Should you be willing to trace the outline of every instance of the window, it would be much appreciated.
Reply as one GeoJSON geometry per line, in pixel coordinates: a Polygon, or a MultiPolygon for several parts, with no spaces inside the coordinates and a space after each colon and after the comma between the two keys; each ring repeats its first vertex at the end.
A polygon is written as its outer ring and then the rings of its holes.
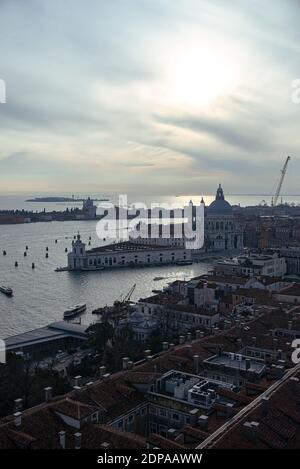
{"type": "Polygon", "coordinates": [[[149,432],[152,433],[157,433],[157,424],[153,423],[150,423],[149,428],[149,432]]]}

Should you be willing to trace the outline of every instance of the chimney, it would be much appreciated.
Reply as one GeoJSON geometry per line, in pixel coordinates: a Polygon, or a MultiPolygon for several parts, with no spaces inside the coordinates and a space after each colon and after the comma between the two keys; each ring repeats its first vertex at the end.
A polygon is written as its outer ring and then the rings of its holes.
{"type": "Polygon", "coordinates": [[[112,373],[107,373],[103,375],[103,380],[108,380],[110,378],[111,374],[112,373]]]}
{"type": "Polygon", "coordinates": [[[17,412],[15,413],[14,414],[14,423],[17,428],[19,428],[21,426],[22,420],[22,414],[21,412],[17,412]]]}
{"type": "Polygon", "coordinates": [[[193,353],[192,344],[191,346],[190,344],[185,347],[185,348],[188,356],[191,357],[193,356],[192,351],[193,353]]]}
{"type": "Polygon", "coordinates": [[[46,387],[44,388],[45,394],[45,400],[46,402],[50,402],[52,398],[52,387],[46,387]]]}
{"type": "Polygon", "coordinates": [[[105,450],[109,449],[110,445],[108,442],[104,442],[100,444],[100,448],[105,450]]]}
{"type": "Polygon", "coordinates": [[[174,345],[175,347],[174,343],[170,343],[169,346],[170,351],[171,350],[174,349],[174,345]]]}
{"type": "Polygon", "coordinates": [[[245,436],[251,441],[256,442],[258,438],[259,428],[259,424],[260,423],[252,421],[254,422],[245,422],[243,425],[243,431],[245,436]]]}
{"type": "Polygon", "coordinates": [[[278,345],[278,338],[274,337],[273,338],[273,348],[275,351],[278,345]]]}
{"type": "Polygon", "coordinates": [[[81,379],[82,379],[81,375],[78,375],[74,377],[74,387],[80,387],[81,383],[81,379]]]}
{"type": "Polygon", "coordinates": [[[199,426],[201,430],[206,430],[208,425],[208,416],[206,415],[201,415],[198,420],[198,426],[199,426]]]}
{"type": "Polygon", "coordinates": [[[190,341],[192,340],[192,335],[189,331],[189,333],[187,333],[187,340],[190,341]]]}
{"type": "Polygon", "coordinates": [[[64,431],[60,431],[59,434],[59,442],[62,449],[65,449],[66,447],[66,432],[64,431]]]}
{"type": "Polygon", "coordinates": [[[268,397],[264,396],[262,399],[261,404],[261,411],[263,416],[266,416],[268,412],[270,403],[268,397]]]}
{"type": "Polygon", "coordinates": [[[288,322],[288,329],[291,330],[292,328],[292,322],[290,319],[288,322]]]}
{"type": "Polygon", "coordinates": [[[189,412],[189,423],[191,426],[196,427],[197,425],[198,416],[199,410],[198,408],[195,408],[190,411],[189,412]]]}
{"type": "Polygon", "coordinates": [[[123,357],[122,362],[122,364],[123,370],[127,370],[128,368],[128,362],[130,361],[129,357],[123,357]]]}
{"type": "Polygon", "coordinates": [[[290,382],[292,386],[292,390],[297,392],[298,394],[299,386],[299,378],[295,377],[291,377],[289,380],[289,382],[290,382]]]}
{"type": "Polygon", "coordinates": [[[201,331],[200,330],[196,330],[195,335],[196,333],[196,339],[200,339],[201,335],[200,334],[201,331]]]}
{"type": "Polygon", "coordinates": [[[180,345],[184,344],[185,340],[185,337],[182,335],[180,335],[179,338],[179,343],[180,345]]]}
{"type": "Polygon", "coordinates": [[[197,375],[199,372],[199,355],[194,355],[193,358],[194,367],[194,371],[197,375]]]}
{"type": "Polygon", "coordinates": [[[163,342],[162,347],[163,351],[167,351],[169,346],[169,343],[167,342],[163,342]]]}
{"type": "Polygon", "coordinates": [[[148,349],[144,351],[144,354],[147,359],[150,355],[151,357],[151,350],[148,349]]]}
{"type": "Polygon", "coordinates": [[[82,434],[79,432],[78,432],[74,434],[75,442],[75,449],[81,449],[81,438],[82,434]]]}
{"type": "Polygon", "coordinates": [[[128,369],[132,369],[134,364],[134,362],[133,361],[129,361],[128,364],[128,369]]]}
{"type": "Polygon", "coordinates": [[[167,432],[167,438],[171,440],[175,440],[176,436],[176,430],[173,428],[169,428],[167,432]]]}
{"type": "Polygon", "coordinates": [[[14,408],[15,412],[21,412],[23,407],[23,399],[21,398],[17,398],[19,399],[15,399],[14,404],[14,408]]]}
{"type": "Polygon", "coordinates": [[[101,366],[100,368],[99,366],[100,377],[104,377],[103,376],[106,372],[106,368],[105,366],[101,366]]]}

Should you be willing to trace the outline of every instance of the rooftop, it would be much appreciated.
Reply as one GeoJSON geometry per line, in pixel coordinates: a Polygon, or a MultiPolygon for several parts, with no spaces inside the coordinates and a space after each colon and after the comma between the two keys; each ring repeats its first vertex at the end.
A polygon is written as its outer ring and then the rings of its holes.
{"type": "Polygon", "coordinates": [[[183,248],[179,246],[156,245],[146,244],[135,243],[132,241],[127,241],[101,246],[97,247],[86,251],[86,253],[94,254],[95,253],[111,253],[122,252],[126,253],[134,251],[161,251],[172,250],[170,251],[182,250],[183,248]]]}
{"type": "Polygon", "coordinates": [[[85,338],[85,333],[87,326],[76,324],[69,323],[64,321],[52,323],[47,326],[30,331],[13,336],[11,336],[5,339],[6,349],[11,350],[24,346],[22,347],[33,345],[38,343],[47,342],[54,340],[60,339],[66,337],[70,337],[85,338]]]}

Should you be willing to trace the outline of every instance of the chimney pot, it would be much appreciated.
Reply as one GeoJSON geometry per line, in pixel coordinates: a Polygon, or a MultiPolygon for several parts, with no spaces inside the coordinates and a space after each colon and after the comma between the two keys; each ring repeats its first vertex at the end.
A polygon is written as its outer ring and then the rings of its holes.
{"type": "Polygon", "coordinates": [[[14,422],[16,427],[19,428],[21,426],[22,420],[22,414],[21,412],[17,412],[15,413],[14,414],[14,422]]]}
{"type": "Polygon", "coordinates": [[[59,439],[60,445],[62,449],[65,449],[66,445],[66,432],[64,431],[60,431],[59,434],[59,439]]]}
{"type": "Polygon", "coordinates": [[[74,382],[74,387],[79,387],[81,384],[81,379],[82,379],[81,375],[77,375],[76,377],[75,375],[74,382]]]}
{"type": "Polygon", "coordinates": [[[15,399],[14,404],[15,412],[19,412],[22,411],[23,403],[23,399],[21,398],[17,398],[19,399],[15,399]]]}
{"type": "Polygon", "coordinates": [[[197,375],[199,372],[199,355],[194,355],[193,357],[194,367],[194,371],[197,375]]]}
{"type": "Polygon", "coordinates": [[[75,449],[81,449],[81,438],[82,434],[79,432],[78,432],[74,434],[75,440],[75,449]]]}
{"type": "Polygon", "coordinates": [[[46,387],[44,388],[45,394],[45,400],[46,402],[50,402],[52,398],[52,387],[46,387]]]}
{"type": "Polygon", "coordinates": [[[122,362],[122,364],[123,370],[127,370],[128,366],[128,362],[130,361],[129,357],[123,357],[122,362]]]}

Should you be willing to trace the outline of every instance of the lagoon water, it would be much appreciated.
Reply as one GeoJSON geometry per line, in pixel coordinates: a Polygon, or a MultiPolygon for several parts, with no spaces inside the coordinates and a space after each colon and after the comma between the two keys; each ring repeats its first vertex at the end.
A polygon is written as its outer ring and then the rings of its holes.
{"type": "Polygon", "coordinates": [[[189,278],[206,272],[211,265],[204,263],[181,267],[175,266],[151,267],[134,269],[130,268],[126,269],[97,272],[55,272],[55,268],[67,264],[65,248],[70,249],[73,237],[79,230],[83,240],[87,243],[91,235],[91,247],[95,247],[101,244],[96,234],[96,221],[71,221],[69,222],[51,222],[14,225],[0,225],[0,283],[10,286],[14,289],[14,295],[11,299],[0,293],[0,339],[5,337],[44,326],[54,321],[62,320],[64,310],[68,307],[81,302],[87,303],[87,313],[82,316],[82,322],[87,323],[95,321],[95,316],[91,314],[92,309],[109,304],[124,294],[136,283],[136,289],[131,299],[135,300],[151,294],[152,289],[160,289],[171,280],[189,278]],[[164,280],[156,281],[152,280],[157,276],[163,276],[164,280]],[[47,246],[49,250],[49,258],[45,257],[47,246]],[[27,257],[23,256],[28,244],[27,257]],[[30,266],[35,262],[35,270],[30,266]],[[3,249],[8,254],[3,256],[3,249]],[[18,260],[18,267],[13,266],[18,260]]]}
{"type": "MultiPolygon", "coordinates": [[[[137,269],[125,269],[100,272],[54,272],[56,267],[65,266],[67,262],[65,248],[70,249],[73,237],[79,230],[85,243],[91,235],[91,248],[101,244],[96,234],[96,221],[71,221],[69,222],[51,222],[16,225],[0,225],[0,284],[11,286],[15,294],[11,299],[0,293],[0,338],[40,327],[61,319],[66,308],[80,302],[87,302],[87,313],[82,317],[82,321],[88,323],[95,320],[95,316],[91,315],[92,309],[109,304],[123,295],[136,283],[136,289],[131,299],[135,300],[151,294],[152,289],[159,289],[173,280],[188,278],[207,272],[212,264],[204,263],[182,267],[174,266],[152,267],[137,269]],[[157,276],[163,276],[164,280],[158,281],[152,280],[157,276]],[[29,248],[26,258],[23,256],[27,244],[29,248]],[[45,258],[47,245],[49,249],[49,259],[45,258]],[[14,267],[15,260],[19,263],[18,268],[14,267]],[[5,257],[2,253],[3,249],[8,253],[5,257]],[[30,268],[33,261],[36,269],[30,268]]],[[[35,203],[25,202],[32,194],[22,194],[13,196],[0,195],[0,209],[51,210],[64,210],[76,205],[81,207],[82,203],[35,203]]],[[[200,197],[189,196],[179,197],[156,197],[143,199],[150,208],[150,203],[164,202],[183,206],[191,199],[196,203],[200,203],[200,197]]],[[[251,205],[259,203],[263,196],[249,197],[227,196],[227,200],[232,204],[251,205]]],[[[299,196],[285,197],[285,201],[299,203],[299,196]]],[[[203,196],[207,205],[214,199],[213,195],[203,196]]]]}

